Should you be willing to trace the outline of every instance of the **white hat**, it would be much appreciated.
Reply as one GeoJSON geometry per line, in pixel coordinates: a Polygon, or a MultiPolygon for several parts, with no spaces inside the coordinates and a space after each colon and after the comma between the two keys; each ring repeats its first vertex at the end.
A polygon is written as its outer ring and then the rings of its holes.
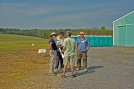
{"type": "Polygon", "coordinates": [[[52,35],[56,35],[55,31],[54,33],[53,31],[51,34],[52,37],[52,35]]]}

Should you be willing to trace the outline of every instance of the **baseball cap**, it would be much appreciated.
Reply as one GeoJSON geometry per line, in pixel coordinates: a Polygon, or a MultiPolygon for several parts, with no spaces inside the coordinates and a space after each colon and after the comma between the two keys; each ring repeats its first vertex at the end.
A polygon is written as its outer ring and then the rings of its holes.
{"type": "Polygon", "coordinates": [[[56,35],[55,31],[54,33],[53,31],[51,34],[52,37],[52,35],[56,35]]]}

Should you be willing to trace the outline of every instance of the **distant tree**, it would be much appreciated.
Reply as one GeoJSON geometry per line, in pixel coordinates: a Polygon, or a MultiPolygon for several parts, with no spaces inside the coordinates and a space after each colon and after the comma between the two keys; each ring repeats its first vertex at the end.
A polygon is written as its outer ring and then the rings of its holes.
{"type": "Polygon", "coordinates": [[[80,32],[83,31],[84,33],[88,33],[87,32],[84,28],[80,28],[77,30],[77,34],[78,36],[80,32]]]}
{"type": "Polygon", "coordinates": [[[107,32],[107,34],[113,36],[113,30],[108,29],[107,32]]]}
{"type": "Polygon", "coordinates": [[[96,27],[93,28],[94,35],[100,35],[100,32],[98,28],[96,27]]]}
{"type": "Polygon", "coordinates": [[[86,33],[86,35],[91,35],[91,29],[88,29],[86,33]]]}
{"type": "Polygon", "coordinates": [[[30,29],[22,30],[14,28],[0,28],[0,33],[7,34],[23,35],[27,36],[31,36],[43,38],[47,39],[50,38],[51,31],[52,32],[56,32],[57,34],[62,31],[62,32],[66,33],[66,31],[71,31],[73,35],[79,35],[80,31],[82,31],[86,34],[84,35],[113,35],[113,30],[109,29],[107,29],[103,26],[102,26],[100,31],[99,28],[95,27],[91,29],[87,28],[72,29],[30,29]]]}
{"type": "Polygon", "coordinates": [[[106,31],[105,26],[102,26],[101,28],[100,35],[106,35],[106,31]]]}

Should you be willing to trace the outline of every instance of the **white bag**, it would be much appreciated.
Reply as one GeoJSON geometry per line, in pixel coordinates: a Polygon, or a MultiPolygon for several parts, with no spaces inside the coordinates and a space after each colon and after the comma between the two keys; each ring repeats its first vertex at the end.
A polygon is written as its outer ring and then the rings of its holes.
{"type": "MultiPolygon", "coordinates": [[[[63,59],[64,59],[64,55],[62,54],[61,54],[63,59]]],[[[61,49],[59,48],[60,53],[61,51],[61,49]]]]}
{"type": "Polygon", "coordinates": [[[39,48],[38,53],[45,53],[46,51],[46,49],[40,49],[39,48]]]}

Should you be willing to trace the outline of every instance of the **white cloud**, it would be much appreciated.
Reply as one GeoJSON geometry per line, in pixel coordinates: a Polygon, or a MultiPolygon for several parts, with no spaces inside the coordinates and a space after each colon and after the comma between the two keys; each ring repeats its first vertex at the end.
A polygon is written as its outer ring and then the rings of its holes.
{"type": "Polygon", "coordinates": [[[62,7],[60,6],[47,6],[43,5],[39,7],[35,7],[28,4],[5,3],[0,5],[0,26],[6,27],[11,27],[30,28],[37,28],[35,27],[44,28],[52,28],[71,27],[89,27],[94,25],[98,26],[103,24],[101,23],[105,23],[107,27],[112,25],[107,25],[112,23],[106,23],[115,20],[116,18],[115,16],[123,14],[127,12],[123,10],[125,9],[126,10],[129,8],[125,8],[125,5],[129,5],[129,2],[132,2],[132,0],[127,0],[129,1],[116,2],[112,3],[98,4],[100,3],[87,6],[89,5],[70,6],[69,7],[67,6],[62,7]],[[37,19],[41,18],[40,19],[40,20],[37,19]],[[60,25],[61,27],[59,27],[60,25]],[[35,21],[36,20],[38,21],[35,21]],[[62,23],[62,26],[61,25],[62,23]]]}

